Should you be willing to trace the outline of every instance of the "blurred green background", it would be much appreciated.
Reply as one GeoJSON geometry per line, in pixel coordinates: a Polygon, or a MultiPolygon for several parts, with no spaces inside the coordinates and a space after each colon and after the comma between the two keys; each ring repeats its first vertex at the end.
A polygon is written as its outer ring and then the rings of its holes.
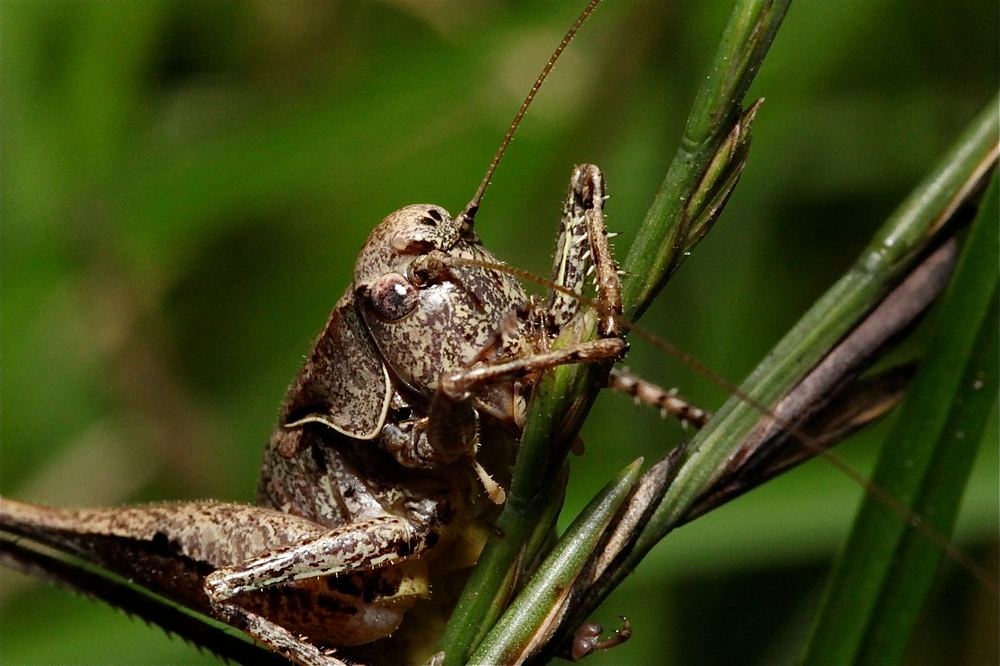
{"type": "MultiPolygon", "coordinates": [[[[252,501],[259,458],[286,386],[350,276],[354,255],[377,220],[407,203],[434,202],[457,213],[473,193],[517,105],[583,2],[400,1],[372,2],[44,2],[6,0],[0,6],[0,171],[2,240],[0,484],[5,495],[48,504],[79,506],[184,498],[252,501]]],[[[871,234],[996,90],[999,6],[991,0],[835,1],[794,4],[750,95],[768,98],[757,118],[749,164],[724,216],[642,322],[731,381],[739,381],[810,303],[849,265],[871,234]]],[[[574,164],[599,163],[608,179],[610,224],[623,254],[671,158],[688,109],[731,4],[646,1],[603,5],[560,63],[501,165],[478,218],[478,231],[495,254],[520,268],[547,275],[561,197],[574,164]]],[[[671,535],[606,604],[597,619],[612,627],[626,614],[635,628],[632,641],[587,663],[782,663],[794,656],[862,490],[819,460],[671,535]]],[[[0,659],[5,663],[216,663],[212,658],[112,610],[3,571],[0,588],[0,659]]],[[[913,641],[912,664],[997,663],[997,604],[961,570],[949,564],[913,641]]],[[[656,458],[685,436],[679,427],[619,396],[603,396],[584,434],[588,453],[573,461],[568,516],[634,457],[656,458]]],[[[997,559],[997,432],[984,445],[960,525],[958,544],[992,567],[997,559]]],[[[712,409],[725,393],[659,350],[636,343],[628,367],[712,409]]],[[[882,427],[839,449],[853,464],[866,469],[882,427]]],[[[920,353],[919,335],[898,356],[920,353]]]]}

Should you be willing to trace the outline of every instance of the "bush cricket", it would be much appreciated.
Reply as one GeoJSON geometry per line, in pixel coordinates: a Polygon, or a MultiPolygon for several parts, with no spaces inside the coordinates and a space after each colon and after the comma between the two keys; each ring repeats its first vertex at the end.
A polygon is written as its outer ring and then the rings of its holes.
{"type": "MultiPolygon", "coordinates": [[[[612,192],[616,193],[614,201],[616,203],[621,200],[625,199],[627,197],[622,192],[623,187],[629,187],[628,183],[618,183],[612,180],[611,186],[612,192]]],[[[156,365],[151,363],[148,356],[143,356],[138,353],[142,350],[129,349],[130,353],[138,354],[137,360],[141,361],[146,360],[146,369],[150,369],[148,366],[151,365],[156,365]]],[[[550,219],[552,215],[551,210],[552,206],[545,208],[540,206],[540,215],[542,215],[544,219],[550,219]]],[[[321,290],[328,295],[329,287],[330,284],[339,284],[343,282],[342,280],[338,282],[337,280],[331,280],[327,283],[325,280],[321,290]]],[[[493,202],[499,200],[503,203],[508,198],[502,195],[499,195],[494,192],[490,195],[493,202]]],[[[591,450],[592,454],[597,441],[599,437],[594,435],[590,435],[585,438],[590,442],[593,442],[591,450]]],[[[184,294],[183,289],[178,287],[173,292],[173,298],[181,298],[184,294]]],[[[561,190],[561,185],[556,184],[550,189],[549,198],[553,199],[551,192],[557,192],[561,190]]],[[[624,220],[627,214],[622,211],[615,211],[615,218],[624,220]]],[[[323,301],[323,306],[317,307],[317,311],[325,309],[328,309],[329,305],[328,299],[325,301],[323,301]]],[[[498,255],[503,256],[508,258],[512,256],[510,252],[505,254],[501,251],[497,250],[498,255]]],[[[310,337],[315,331],[311,331],[309,332],[303,332],[304,339],[310,337]]],[[[240,446],[243,446],[245,441],[251,441],[252,438],[238,438],[241,439],[240,446]]],[[[255,461],[254,464],[256,464],[256,459],[258,452],[254,449],[253,455],[249,456],[255,461]]],[[[341,241],[345,245],[350,245],[352,248],[357,246],[360,242],[350,244],[345,241],[341,241]]],[[[137,304],[133,303],[133,307],[141,309],[140,307],[142,304],[141,302],[137,304]]],[[[93,286],[94,289],[99,291],[100,286],[102,285],[98,284],[93,286]]],[[[113,338],[114,331],[107,332],[108,336],[113,338]]],[[[201,376],[200,381],[210,381],[210,379],[207,379],[203,376],[201,376]]],[[[408,200],[418,200],[422,197],[417,197],[415,198],[411,196],[408,200]]],[[[559,176],[559,180],[565,180],[565,175],[563,174],[559,176]]],[[[318,292],[321,289],[318,287],[312,287],[311,288],[318,292]]],[[[387,209],[383,207],[378,209],[384,213],[387,209]]],[[[422,149],[423,147],[417,141],[417,148],[422,149]]],[[[367,216],[369,217],[366,219],[378,219],[378,217],[367,216]]],[[[630,364],[634,364],[637,362],[630,358],[630,364]]],[[[139,243],[143,242],[143,239],[140,238],[135,242],[139,243]]],[[[252,233],[249,238],[250,241],[254,240],[252,233]]],[[[522,142],[531,142],[529,140],[522,139],[522,142]]],[[[271,413],[270,411],[267,411],[268,417],[269,419],[271,413]]],[[[268,419],[261,418],[262,423],[268,419]]],[[[138,367],[143,368],[144,366],[140,363],[138,367]]],[[[314,323],[316,319],[318,317],[312,317],[314,323]]],[[[348,177],[346,182],[350,182],[350,177],[348,177]]],[[[180,250],[181,256],[183,256],[183,250],[180,250]]],[[[286,367],[284,375],[288,374],[286,367]]],[[[237,439],[236,435],[231,436],[235,439],[237,439]]],[[[152,422],[154,425],[158,422],[154,421],[152,422]]],[[[259,440],[261,438],[259,436],[255,439],[259,440]]],[[[202,492],[203,493],[192,493],[195,494],[206,494],[202,492]]],[[[252,248],[253,243],[251,241],[250,245],[252,248]]],[[[345,250],[345,252],[349,252],[352,250],[345,250]]],[[[496,213],[491,213],[491,215],[496,215],[496,213]]],[[[539,243],[539,245],[544,245],[544,243],[539,243]]],[[[192,374],[198,375],[198,373],[196,372],[192,374]]],[[[537,217],[534,219],[543,219],[537,217]]],[[[547,251],[547,248],[541,252],[547,251]]],[[[153,360],[156,360],[154,354],[153,360]]],[[[247,463],[247,466],[250,466],[250,463],[247,463]]],[[[115,341],[112,339],[111,344],[115,341]]],[[[541,184],[537,187],[541,188],[541,184]]],[[[404,201],[399,203],[405,203],[405,199],[404,201]]],[[[306,287],[307,291],[310,287],[306,287]]],[[[288,307],[283,305],[280,307],[288,307]]],[[[290,365],[294,365],[293,361],[290,365]]],[[[303,294],[302,298],[306,297],[303,294]]],[[[156,370],[155,367],[151,369],[156,370]]],[[[252,474],[251,475],[246,478],[250,478],[252,474]]],[[[564,172],[564,169],[560,170],[564,172]]],[[[484,215],[487,213],[484,211],[484,215]]],[[[277,374],[282,374],[280,373],[274,373],[277,374]]],[[[283,381],[284,379],[277,382],[283,381]]],[[[127,200],[127,197],[124,198],[127,200]]],[[[187,314],[190,316],[190,313],[187,314]]],[[[349,261],[346,263],[350,263],[349,261]]],[[[208,373],[209,375],[212,373],[208,373]]],[[[13,412],[16,414],[17,412],[13,412]]],[[[237,431],[233,431],[234,433],[237,431]]]]}

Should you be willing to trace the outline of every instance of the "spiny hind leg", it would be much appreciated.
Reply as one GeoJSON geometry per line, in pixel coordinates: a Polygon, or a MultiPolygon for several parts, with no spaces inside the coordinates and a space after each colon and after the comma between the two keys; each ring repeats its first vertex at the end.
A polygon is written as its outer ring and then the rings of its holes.
{"type": "Polygon", "coordinates": [[[302,666],[349,666],[346,662],[336,658],[332,653],[313,644],[301,637],[264,617],[249,611],[233,603],[219,602],[212,605],[219,618],[227,624],[237,628],[295,664],[302,666]]]}
{"type": "Polygon", "coordinates": [[[206,577],[205,590],[211,602],[221,602],[243,593],[258,590],[293,581],[374,569],[394,564],[427,551],[440,539],[437,530],[397,516],[381,516],[349,524],[235,565],[220,568],[206,577]]]}
{"type": "Polygon", "coordinates": [[[218,617],[293,661],[310,666],[335,666],[342,663],[309,641],[299,638],[300,632],[323,644],[356,645],[382,638],[395,630],[412,601],[428,594],[425,565],[415,558],[437,542],[437,531],[398,517],[386,516],[361,521],[340,527],[234,565],[218,568],[204,579],[204,592],[218,617]],[[339,577],[337,586],[321,578],[354,573],[356,578],[339,577]]]}

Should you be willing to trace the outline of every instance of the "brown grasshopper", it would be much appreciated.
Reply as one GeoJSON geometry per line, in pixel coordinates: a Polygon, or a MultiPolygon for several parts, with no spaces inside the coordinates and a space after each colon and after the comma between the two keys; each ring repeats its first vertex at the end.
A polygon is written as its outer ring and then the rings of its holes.
{"type": "MultiPolygon", "coordinates": [[[[370,325],[363,315],[354,314],[362,297],[350,289],[335,311],[325,337],[342,343],[330,354],[318,354],[310,372],[308,364],[285,402],[282,414],[284,429],[279,429],[268,448],[270,475],[262,479],[262,494],[279,508],[292,507],[310,520],[299,527],[286,526],[293,541],[320,537],[313,523],[336,523],[335,517],[344,515],[342,503],[332,506],[337,491],[317,497],[311,484],[318,477],[342,479],[337,488],[351,487],[350,464],[356,460],[321,461],[301,455],[321,445],[316,442],[325,439],[361,441],[392,456],[383,480],[366,473],[365,480],[376,484],[381,499],[404,488],[405,501],[434,507],[435,511],[450,512],[456,497],[475,506],[461,519],[468,522],[448,525],[458,535],[429,546],[427,540],[414,542],[414,549],[427,548],[429,554],[445,548],[475,552],[475,543],[466,548],[454,542],[489,525],[494,508],[484,500],[479,483],[491,485],[478,468],[490,468],[503,484],[503,471],[512,446],[507,430],[516,431],[521,407],[531,379],[506,380],[503,390],[475,390],[476,403],[459,399],[461,390],[450,396],[445,392],[431,390],[440,378],[440,370],[467,367],[466,359],[456,365],[430,363],[431,370],[407,377],[406,362],[389,363],[390,375],[379,373],[380,348],[362,353],[354,387],[323,387],[322,373],[315,370],[340,361],[336,354],[346,349],[357,349],[357,327],[370,325]],[[343,412],[310,411],[312,400],[321,395],[331,406],[344,407],[344,399],[354,391],[379,399],[349,403],[365,407],[380,407],[345,420],[343,412]],[[494,447],[471,437],[477,418],[501,427],[479,429],[500,440],[494,447]],[[437,423],[446,423],[460,431],[459,437],[449,438],[454,433],[427,429],[437,423]],[[406,471],[402,483],[390,471],[400,466],[419,471],[406,471]],[[432,415],[445,412],[455,418],[438,422],[432,415]],[[457,446],[440,450],[441,442],[456,442],[457,446]],[[331,468],[349,471],[329,473],[331,468]]],[[[516,283],[503,272],[493,276],[506,285],[501,291],[509,297],[481,328],[499,339],[478,345],[475,356],[486,351],[481,360],[496,363],[505,359],[522,359],[525,352],[540,352],[545,344],[550,313],[561,311],[554,307],[544,315],[525,311],[522,318],[505,318],[523,301],[511,296],[516,283]]],[[[410,306],[409,269],[399,271],[391,262],[369,283],[355,277],[357,287],[368,289],[362,296],[376,314],[371,324],[377,326],[410,306]]],[[[401,574],[397,580],[384,580],[385,576],[373,576],[394,590],[382,598],[390,600],[384,613],[397,618],[403,605],[425,594],[420,585],[426,576],[422,570],[408,571],[409,564],[383,570],[401,574]]],[[[414,274],[426,292],[445,285],[466,284],[482,270],[428,258],[429,273],[414,274]]],[[[401,227],[421,229],[430,209],[414,211],[401,227]]],[[[226,510],[201,507],[212,518],[220,522],[226,510]]],[[[361,627],[366,637],[377,633],[374,622],[361,627]]],[[[532,369],[519,365],[510,372],[523,373],[532,369]]],[[[418,509],[418,514],[440,519],[430,511],[418,509]]],[[[390,539],[399,533],[392,524],[387,532],[390,539]]],[[[261,552],[268,551],[281,541],[267,543],[261,552]]],[[[609,344],[608,355],[598,354],[597,359],[614,357],[609,344]]],[[[387,337],[394,332],[384,325],[387,337]]],[[[350,455],[367,456],[352,450],[350,455]]],[[[460,373],[456,380],[469,377],[460,373]]]]}
{"type": "MultiPolygon", "coordinates": [[[[625,343],[616,336],[617,271],[608,249],[603,221],[604,179],[596,168],[586,164],[573,172],[553,273],[560,280],[547,305],[530,301],[512,276],[461,260],[498,264],[472,231],[472,205],[456,219],[441,207],[416,204],[391,214],[375,228],[358,257],[354,280],[336,306],[283,403],[279,422],[266,449],[257,502],[277,513],[215,503],[171,504],[93,512],[43,511],[5,499],[1,513],[4,530],[87,554],[101,535],[212,567],[201,592],[197,585],[178,586],[125,548],[100,554],[95,560],[182,604],[213,613],[298,663],[325,663],[323,653],[295,638],[302,634],[319,645],[350,646],[368,643],[394,633],[415,601],[431,597],[430,588],[473,565],[504,494],[477,459],[480,449],[501,480],[511,462],[533,374],[562,363],[614,361],[625,353],[625,343]],[[591,255],[596,259],[600,292],[610,305],[601,340],[549,351],[549,340],[575,317],[579,301],[564,294],[582,291],[591,255]]],[[[447,597],[439,591],[433,601],[447,606],[447,597]]]]}
{"type": "MultiPolygon", "coordinates": [[[[256,499],[273,512],[217,503],[184,503],[99,511],[40,510],[5,498],[0,514],[4,531],[77,553],[183,605],[213,614],[299,664],[340,663],[321,648],[364,645],[395,633],[416,601],[433,597],[436,608],[450,605],[446,582],[473,564],[504,500],[502,483],[512,462],[534,376],[564,363],[596,362],[610,365],[626,352],[615,319],[621,311],[619,280],[604,226],[604,180],[598,168],[586,164],[574,170],[564,208],[547,304],[528,297],[513,275],[493,268],[500,263],[480,242],[472,223],[496,160],[472,201],[458,217],[434,205],[411,205],[387,216],[372,232],[355,262],[354,279],[336,305],[284,400],[277,425],[266,449],[256,499]],[[600,339],[554,350],[550,344],[577,314],[590,267],[596,271],[600,339]],[[191,570],[165,576],[172,557],[191,564],[191,570]],[[498,486],[479,459],[502,480],[498,486]]],[[[406,660],[421,652],[408,648],[406,660]]]]}

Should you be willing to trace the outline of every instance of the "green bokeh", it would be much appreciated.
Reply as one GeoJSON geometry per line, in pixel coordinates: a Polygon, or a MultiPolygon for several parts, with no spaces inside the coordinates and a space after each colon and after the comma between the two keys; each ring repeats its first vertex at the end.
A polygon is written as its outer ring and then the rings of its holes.
{"type": "MultiPolygon", "coordinates": [[[[0,5],[0,210],[2,217],[0,328],[0,479],[4,495],[51,504],[86,505],[183,498],[252,499],[259,457],[286,385],[350,277],[353,256],[376,221],[406,203],[435,202],[455,212],[469,199],[522,95],[582,3],[70,2],[7,1],[0,5]]],[[[747,170],[722,219],[642,322],[731,381],[738,380],[854,258],[872,232],[996,90],[997,2],[836,1],[794,4],[750,95],[764,96],[747,170]]],[[[621,2],[601,7],[560,64],[495,177],[478,219],[478,231],[497,255],[518,267],[546,275],[562,193],[573,164],[597,162],[608,178],[610,222],[627,248],[673,153],[686,113],[728,14],[729,3],[621,2]]],[[[796,653],[831,559],[849,522],[861,490],[819,460],[671,536],[601,610],[606,626],[627,614],[636,630],[633,641],[591,663],[774,663],[796,653]]],[[[188,663],[213,660],[113,610],[2,574],[0,593],[0,659],[5,663],[188,663]]],[[[654,459],[685,434],[618,396],[605,396],[584,433],[588,454],[573,461],[569,508],[581,506],[616,471],[641,454],[654,459]]],[[[996,606],[958,570],[944,581],[914,642],[915,664],[996,661],[996,606]]],[[[996,434],[985,445],[960,527],[960,544],[988,560],[996,557],[996,434]]],[[[722,391],[657,350],[636,344],[629,367],[713,409],[722,402],[722,391]]],[[[846,443],[842,455],[864,468],[878,433],[846,443]]],[[[919,339],[901,353],[919,352],[919,339]]]]}

